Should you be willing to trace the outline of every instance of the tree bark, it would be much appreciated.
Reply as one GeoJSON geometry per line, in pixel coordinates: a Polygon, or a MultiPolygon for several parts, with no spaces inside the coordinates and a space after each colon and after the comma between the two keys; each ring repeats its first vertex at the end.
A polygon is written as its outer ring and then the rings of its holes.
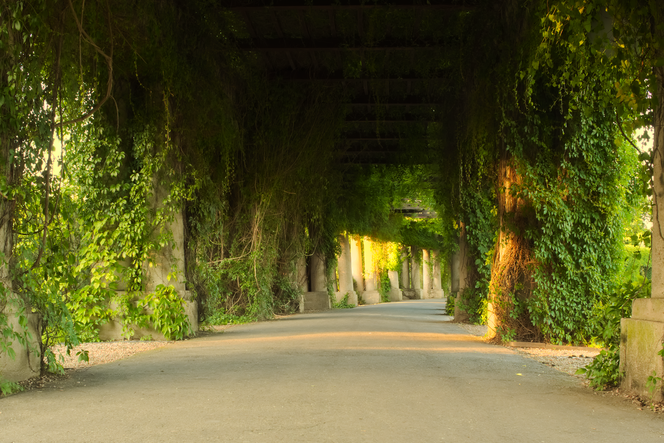
{"type": "Polygon", "coordinates": [[[489,290],[487,320],[488,338],[530,338],[539,334],[530,321],[525,310],[519,309],[522,304],[532,293],[531,265],[532,247],[523,235],[528,221],[523,212],[527,203],[516,193],[522,181],[516,170],[513,159],[505,156],[500,160],[498,180],[499,195],[498,214],[500,227],[494,253],[489,290]]]}

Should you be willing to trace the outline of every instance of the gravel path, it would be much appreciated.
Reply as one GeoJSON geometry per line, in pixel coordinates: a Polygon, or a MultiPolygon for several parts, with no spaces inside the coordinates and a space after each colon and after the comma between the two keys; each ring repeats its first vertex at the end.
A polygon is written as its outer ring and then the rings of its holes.
{"type": "MultiPolygon", "coordinates": [[[[59,345],[50,347],[65,369],[78,369],[111,362],[126,358],[138,353],[160,348],[175,343],[174,341],[148,341],[132,340],[130,341],[96,342],[84,343],[72,349],[69,355],[67,355],[65,346],[59,345]],[[89,362],[80,361],[76,353],[82,350],[88,351],[89,362]]],[[[203,336],[210,332],[221,332],[232,327],[234,325],[220,325],[218,326],[210,326],[199,332],[198,336],[203,336]]]]}
{"type": "Polygon", "coordinates": [[[72,349],[68,356],[66,352],[66,347],[59,345],[52,347],[51,349],[65,369],[76,369],[88,367],[100,364],[108,363],[128,357],[137,353],[148,351],[172,344],[172,341],[135,341],[121,341],[109,342],[87,343],[82,344],[72,349]],[[89,362],[80,361],[76,353],[82,350],[88,351],[89,362]]]}
{"type": "MultiPolygon", "coordinates": [[[[591,363],[594,358],[599,354],[600,350],[577,350],[527,348],[509,347],[524,356],[571,375],[575,375],[577,370],[591,363]]],[[[463,324],[458,325],[471,334],[478,336],[484,336],[487,331],[487,326],[483,325],[479,325],[463,324]]],[[[579,375],[579,377],[585,380],[585,376],[579,375]]]]}

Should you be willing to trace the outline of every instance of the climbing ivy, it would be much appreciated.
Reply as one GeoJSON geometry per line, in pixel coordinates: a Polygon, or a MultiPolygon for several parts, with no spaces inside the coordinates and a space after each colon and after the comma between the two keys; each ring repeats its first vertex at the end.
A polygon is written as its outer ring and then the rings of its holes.
{"type": "MultiPolygon", "coordinates": [[[[249,33],[240,17],[208,0],[172,1],[0,0],[0,164],[2,264],[0,268],[0,305],[17,303],[21,330],[14,329],[5,315],[0,316],[1,351],[11,355],[12,343],[30,343],[25,327],[29,313],[39,316],[39,354],[48,356],[41,369],[57,368],[47,346],[61,341],[71,348],[83,340],[97,340],[100,326],[115,317],[129,338],[136,326],[150,325],[171,338],[182,338],[189,330],[182,303],[169,284],[149,288],[149,268],[176,243],[169,227],[182,220],[186,261],[169,273],[196,296],[202,318],[211,323],[248,321],[294,310],[298,301],[297,266],[314,254],[325,256],[330,266],[339,252],[338,235],[343,232],[371,236],[387,249],[378,259],[383,291],[388,285],[385,270],[399,268],[397,243],[435,250],[448,258],[463,230],[472,258],[466,309],[479,321],[493,312],[504,339],[525,336],[559,342],[583,342],[599,337],[615,337],[614,306],[637,295],[626,286],[624,232],[647,203],[651,156],[634,152],[629,140],[635,129],[652,122],[652,98],[658,38],[646,29],[653,5],[617,0],[601,2],[553,1],[543,4],[518,1],[479,5],[477,10],[440,19],[420,16],[418,29],[430,44],[447,48],[410,63],[403,54],[352,53],[343,59],[343,76],[355,79],[385,73],[399,77],[398,66],[409,66],[427,80],[445,74],[445,82],[424,82],[447,101],[421,112],[422,121],[404,133],[404,163],[436,158],[435,166],[345,164],[340,143],[348,97],[342,88],[324,82],[301,84],[267,76],[257,52],[237,50],[249,33]],[[407,197],[437,211],[438,220],[413,220],[395,212],[407,197]],[[600,29],[607,9],[614,18],[612,39],[600,29]]],[[[412,11],[375,8],[361,42],[369,48],[384,40],[388,29],[399,39],[415,39],[412,11]]],[[[349,25],[356,19],[339,14],[339,36],[350,44],[357,37],[349,25]]],[[[380,120],[392,111],[378,107],[374,133],[381,136],[387,123],[380,120]]],[[[388,88],[371,79],[372,98],[379,104],[388,88]]],[[[643,241],[642,229],[630,233],[643,241]]]]}

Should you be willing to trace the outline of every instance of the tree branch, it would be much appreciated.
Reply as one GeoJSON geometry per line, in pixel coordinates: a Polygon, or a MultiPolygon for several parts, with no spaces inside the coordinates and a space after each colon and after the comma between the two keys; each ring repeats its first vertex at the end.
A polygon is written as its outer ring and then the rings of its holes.
{"type": "Polygon", "coordinates": [[[623,136],[639,154],[643,153],[636,145],[626,134],[623,129],[622,124],[618,115],[616,111],[616,122],[618,127],[620,131],[623,136]]]}
{"type": "Polygon", "coordinates": [[[80,36],[94,48],[106,61],[108,68],[108,78],[106,96],[101,100],[87,113],[77,118],[56,124],[56,128],[59,128],[84,121],[90,117],[101,108],[101,107],[111,96],[113,84],[113,36],[110,9],[107,2],[107,15],[111,44],[110,53],[106,54],[92,39],[87,33],[77,15],[71,0],[69,0],[70,7],[79,31],[80,36]]]}

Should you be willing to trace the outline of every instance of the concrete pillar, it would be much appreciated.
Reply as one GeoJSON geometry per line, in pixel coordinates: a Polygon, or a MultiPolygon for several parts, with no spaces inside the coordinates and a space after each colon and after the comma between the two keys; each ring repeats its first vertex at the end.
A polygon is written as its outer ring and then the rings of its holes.
{"type": "MultiPolygon", "coordinates": [[[[23,338],[27,346],[21,345],[15,337],[2,337],[3,342],[11,342],[11,348],[15,354],[15,358],[11,359],[6,352],[0,352],[0,377],[6,381],[17,382],[39,375],[41,358],[39,330],[39,315],[31,313],[30,306],[25,303],[21,297],[12,292],[14,288],[10,271],[8,264],[12,257],[15,235],[12,222],[15,201],[3,198],[0,201],[0,210],[3,220],[0,224],[0,254],[3,258],[0,262],[0,282],[6,291],[0,298],[0,314],[6,322],[0,329],[0,334],[4,328],[11,328],[14,334],[23,338]],[[25,323],[25,329],[21,324],[25,323]]],[[[1,172],[4,182],[10,186],[16,183],[13,175],[14,169],[9,167],[12,163],[9,147],[6,134],[1,137],[0,150],[0,160],[4,166],[1,172]]]]}
{"type": "Polygon", "coordinates": [[[417,299],[422,299],[423,297],[422,283],[421,270],[421,266],[420,262],[421,252],[419,248],[411,247],[411,290],[412,298],[417,299]]]}
{"type": "Polygon", "coordinates": [[[404,289],[410,289],[409,266],[408,257],[407,259],[407,254],[403,253],[402,254],[402,260],[401,283],[401,288],[404,289]]]}
{"type": "Polygon", "coordinates": [[[364,286],[363,275],[363,271],[361,243],[361,238],[358,236],[352,236],[349,238],[351,257],[352,277],[355,282],[357,286],[355,291],[359,294],[363,293],[365,289],[364,286]]]}
{"type": "MultiPolygon", "coordinates": [[[[198,331],[198,305],[191,291],[187,290],[185,283],[185,241],[184,216],[182,208],[172,208],[164,205],[170,193],[170,185],[156,175],[152,180],[153,192],[148,202],[149,208],[149,217],[152,221],[159,216],[163,217],[165,212],[171,219],[161,228],[165,232],[169,232],[171,236],[170,241],[158,250],[152,252],[150,259],[144,263],[145,285],[143,289],[147,293],[154,293],[160,285],[167,287],[172,286],[183,301],[184,309],[189,321],[192,333],[198,331]]],[[[99,329],[99,336],[101,340],[117,340],[127,338],[119,321],[112,320],[101,325],[99,329]]],[[[132,325],[134,339],[150,336],[155,340],[166,340],[165,335],[151,327],[144,328],[132,325]]],[[[154,232],[155,240],[161,232],[154,232]]],[[[122,281],[117,288],[122,288],[122,281]]],[[[112,302],[111,308],[116,309],[112,302]]]]}
{"type": "MultiPolygon", "coordinates": [[[[664,135],[664,68],[656,66],[655,71],[657,80],[655,85],[657,101],[655,108],[653,166],[654,198],[652,236],[652,294],[650,299],[638,298],[633,300],[632,317],[621,319],[620,370],[624,372],[622,387],[643,397],[658,401],[664,400],[664,395],[661,378],[664,378],[664,358],[658,354],[663,348],[664,338],[664,135]],[[649,377],[653,376],[660,377],[652,394],[647,386],[649,377]]],[[[657,23],[660,37],[664,35],[664,23],[657,23]]]]}
{"type": "Polygon", "coordinates": [[[39,334],[39,315],[30,313],[30,309],[26,309],[23,300],[18,296],[12,293],[7,293],[6,298],[0,305],[0,315],[7,316],[7,324],[14,332],[25,340],[27,347],[19,343],[15,337],[5,338],[11,342],[11,347],[15,354],[15,358],[11,359],[6,353],[0,351],[0,377],[6,381],[15,382],[22,381],[39,375],[41,358],[40,353],[39,334]],[[27,319],[26,327],[21,326],[19,321],[21,317],[27,319]]]}
{"type": "MultiPolygon", "coordinates": [[[[456,276],[457,294],[455,301],[455,305],[454,320],[457,322],[463,322],[468,321],[469,316],[463,308],[463,295],[468,283],[468,272],[469,250],[466,238],[465,229],[462,223],[461,233],[459,240],[459,250],[457,254],[458,260],[453,266],[453,272],[456,266],[457,272],[456,276]]],[[[455,282],[453,278],[453,286],[455,282]]]]}
{"type": "Polygon", "coordinates": [[[391,302],[397,301],[401,301],[403,297],[402,296],[402,292],[399,288],[399,275],[397,271],[388,270],[388,275],[390,282],[391,287],[389,293],[389,298],[391,302]]]}
{"type": "Polygon", "coordinates": [[[380,302],[380,294],[377,290],[376,274],[375,265],[373,259],[373,251],[371,239],[365,237],[363,243],[364,265],[364,276],[365,290],[362,296],[365,304],[376,304],[380,302]]]}
{"type": "Polygon", "coordinates": [[[296,264],[296,283],[297,287],[300,292],[300,297],[299,310],[301,313],[305,311],[305,303],[304,299],[305,293],[309,292],[309,281],[307,271],[306,262],[306,258],[303,254],[302,256],[298,257],[296,264]]]}
{"type": "Polygon", "coordinates": [[[326,283],[331,286],[331,290],[335,293],[338,292],[338,288],[336,271],[337,271],[336,267],[328,267],[327,270],[326,283]]]}
{"type": "Polygon", "coordinates": [[[444,292],[442,288],[442,281],[441,268],[440,253],[437,249],[431,252],[432,272],[432,286],[429,294],[429,298],[442,299],[444,296],[444,292]]]}
{"type": "Polygon", "coordinates": [[[303,255],[297,259],[296,265],[296,269],[297,281],[296,283],[299,290],[303,293],[309,291],[309,281],[307,271],[306,261],[306,257],[303,255]]]}
{"type": "Polygon", "coordinates": [[[310,259],[310,270],[311,292],[316,292],[327,291],[327,284],[325,264],[324,258],[318,253],[314,253],[310,259]]]}
{"type": "Polygon", "coordinates": [[[309,276],[309,284],[310,290],[301,294],[300,305],[300,312],[326,310],[331,308],[330,298],[327,291],[327,273],[324,259],[319,253],[315,253],[310,257],[309,276]]]}
{"type": "Polygon", "coordinates": [[[422,250],[423,257],[422,262],[423,282],[422,295],[422,299],[431,298],[432,281],[430,251],[426,249],[422,250]]]}
{"type": "Polygon", "coordinates": [[[459,293],[459,283],[460,263],[461,257],[460,252],[462,252],[458,250],[451,256],[450,267],[450,276],[451,274],[450,283],[450,291],[454,294],[459,293]]]}
{"type": "Polygon", "coordinates": [[[349,239],[347,235],[342,235],[339,239],[341,247],[341,253],[338,259],[339,287],[339,290],[336,295],[336,299],[337,303],[343,300],[346,294],[349,294],[348,301],[349,304],[357,305],[358,301],[357,294],[353,287],[353,274],[351,252],[349,239]]]}

